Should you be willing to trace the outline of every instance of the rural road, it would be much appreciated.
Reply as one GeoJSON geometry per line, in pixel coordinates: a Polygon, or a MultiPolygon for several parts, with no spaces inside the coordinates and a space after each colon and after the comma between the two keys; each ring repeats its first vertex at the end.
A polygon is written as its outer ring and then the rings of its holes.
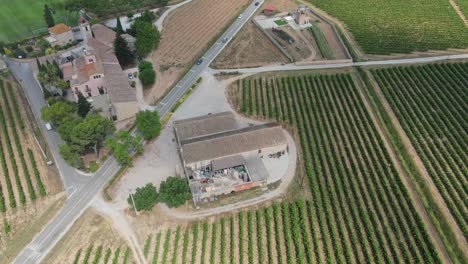
{"type": "MultiPolygon", "coordinates": [[[[37,121],[42,130],[59,170],[68,198],[65,206],[33,239],[20,253],[15,259],[13,263],[23,264],[30,263],[39,263],[65,234],[75,221],[89,206],[93,199],[118,170],[120,166],[111,156],[92,177],[81,176],[60,157],[58,149],[61,140],[55,131],[47,131],[40,117],[40,108],[46,104],[40,86],[34,77],[30,64],[7,60],[7,65],[21,85],[25,92],[37,121]]],[[[231,39],[251,17],[260,5],[255,6],[253,1],[222,35],[208,50],[203,57],[203,63],[193,66],[190,70],[176,85],[153,110],[157,110],[161,116],[166,115],[179,99],[191,86],[219,53],[229,42],[222,43],[224,38],[231,39]]]]}
{"type": "Polygon", "coordinates": [[[206,70],[211,63],[222,50],[262,4],[263,0],[259,1],[252,1],[242,13],[227,29],[206,52],[201,58],[203,62],[199,65],[195,64],[187,73],[153,109],[158,111],[163,118],[171,109],[173,105],[174,105],[199,77],[204,70],[206,70]],[[255,6],[255,2],[259,2],[259,6],[255,6]]]}
{"type": "Polygon", "coordinates": [[[239,74],[248,73],[257,73],[277,71],[303,70],[314,69],[324,69],[341,68],[357,66],[366,66],[389,65],[395,65],[419,63],[425,63],[449,60],[464,59],[468,59],[468,54],[458,54],[456,55],[450,55],[427,57],[414,58],[371,61],[360,62],[338,63],[319,64],[303,65],[296,65],[292,63],[291,64],[277,65],[268,66],[252,68],[226,69],[219,70],[215,69],[209,69],[213,73],[241,73],[239,74]]]}
{"type": "MultiPolygon", "coordinates": [[[[68,197],[66,204],[52,220],[33,239],[20,253],[15,259],[13,263],[39,263],[49,252],[90,204],[93,199],[120,167],[113,157],[110,157],[92,177],[82,176],[62,160],[58,152],[58,145],[62,142],[55,131],[45,131],[44,123],[40,118],[40,108],[46,104],[43,98],[42,91],[34,76],[29,64],[7,60],[8,66],[23,87],[36,119],[43,132],[58,168],[68,197]]],[[[158,111],[161,117],[165,116],[182,96],[208,67],[208,66],[249,19],[261,5],[255,6],[253,1],[221,36],[206,52],[202,57],[203,61],[200,65],[194,65],[187,73],[156,106],[150,109],[158,111]]],[[[223,70],[223,72],[232,71],[250,73],[270,71],[310,69],[319,68],[323,69],[356,66],[381,65],[410,63],[429,62],[440,60],[468,58],[468,54],[444,56],[437,57],[368,62],[303,66],[288,65],[243,69],[223,70]]],[[[263,3],[263,0],[258,2],[263,3]]]]}

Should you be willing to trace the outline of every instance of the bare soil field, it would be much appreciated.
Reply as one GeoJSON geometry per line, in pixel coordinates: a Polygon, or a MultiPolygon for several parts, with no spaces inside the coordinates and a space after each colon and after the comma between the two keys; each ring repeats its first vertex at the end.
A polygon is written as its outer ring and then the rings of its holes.
{"type": "MultiPolygon", "coordinates": [[[[273,33],[271,29],[266,29],[264,32],[252,23],[247,24],[224,50],[212,64],[213,68],[221,69],[255,67],[289,62],[287,56],[279,49],[277,45],[283,47],[286,52],[295,62],[308,63],[315,61],[327,60],[321,53],[317,42],[312,34],[307,29],[295,30],[289,26],[279,27],[279,29],[285,31],[294,39],[294,43],[288,43],[273,33]],[[266,33],[277,42],[276,45],[264,34],[266,33]]],[[[345,47],[341,43],[340,38],[333,29],[333,27],[321,18],[310,13],[310,20],[318,26],[326,41],[325,45],[330,47],[334,54],[332,59],[344,60],[348,58],[345,47]]],[[[282,16],[293,11],[298,7],[299,3],[289,0],[272,0],[265,3],[272,4],[282,16]]],[[[261,9],[257,14],[259,20],[271,17],[271,15],[264,15],[260,13],[261,9]]]]}
{"type": "MultiPolygon", "coordinates": [[[[0,232],[0,256],[4,256],[21,248],[55,213],[61,206],[63,202],[62,185],[55,167],[45,165],[49,155],[47,148],[20,87],[11,79],[6,80],[0,79],[0,134],[0,163],[1,167],[0,174],[0,221],[2,225],[9,225],[8,233],[4,227],[0,232]]],[[[0,257],[0,262],[4,260],[0,257]]]]}
{"type": "Polygon", "coordinates": [[[189,3],[181,7],[169,15],[165,22],[160,44],[157,50],[152,53],[148,59],[152,61],[157,72],[157,79],[152,88],[145,91],[145,100],[150,103],[153,103],[167,91],[184,72],[192,62],[194,62],[201,53],[209,44],[211,40],[227,26],[249,1],[247,0],[232,1],[228,0],[197,0],[189,3]]]}
{"type": "MultiPolygon", "coordinates": [[[[62,239],[50,252],[44,259],[42,263],[73,263],[77,257],[80,261],[76,263],[85,263],[84,260],[88,258],[89,264],[98,254],[100,259],[105,259],[107,251],[111,252],[108,263],[117,255],[118,263],[122,263],[128,247],[123,239],[119,235],[118,231],[111,226],[111,223],[99,214],[93,209],[88,209],[83,214],[75,223],[68,232],[62,239]],[[90,257],[86,258],[88,250],[90,257]],[[101,254],[96,253],[101,250],[101,254]]],[[[129,249],[127,255],[128,261],[133,260],[129,249]]]]}
{"type": "Polygon", "coordinates": [[[269,64],[274,64],[287,63],[288,61],[284,54],[251,22],[244,26],[238,34],[227,46],[214,61],[211,66],[218,69],[254,67],[269,64]]]}

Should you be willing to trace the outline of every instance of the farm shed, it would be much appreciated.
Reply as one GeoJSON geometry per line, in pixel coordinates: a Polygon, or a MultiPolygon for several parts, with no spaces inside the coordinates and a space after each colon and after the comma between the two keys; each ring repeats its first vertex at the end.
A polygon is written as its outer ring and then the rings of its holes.
{"type": "Polygon", "coordinates": [[[285,154],[288,148],[286,138],[281,126],[275,123],[269,123],[260,125],[241,127],[232,113],[226,112],[217,114],[175,121],[174,128],[181,158],[186,176],[191,188],[194,204],[203,201],[209,201],[220,195],[264,185],[268,182],[269,174],[264,162],[265,159],[271,159],[285,154]]]}

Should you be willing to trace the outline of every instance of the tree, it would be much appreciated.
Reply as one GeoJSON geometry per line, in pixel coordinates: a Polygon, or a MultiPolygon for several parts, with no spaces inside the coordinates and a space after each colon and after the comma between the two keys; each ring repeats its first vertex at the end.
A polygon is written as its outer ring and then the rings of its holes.
{"type": "Polygon", "coordinates": [[[135,150],[137,154],[142,153],[143,149],[140,143],[141,139],[141,136],[133,135],[129,132],[124,130],[121,130],[117,132],[115,136],[110,138],[106,139],[104,143],[106,147],[110,149],[117,161],[120,165],[132,166],[131,158],[129,152],[131,150],[135,150]]]}
{"type": "Polygon", "coordinates": [[[136,126],[138,130],[142,133],[144,139],[148,140],[153,138],[159,135],[161,126],[159,115],[157,111],[150,111],[146,111],[138,112],[136,116],[136,126]]]}
{"type": "Polygon", "coordinates": [[[112,121],[102,116],[97,113],[90,113],[84,118],[82,122],[78,123],[71,131],[70,138],[71,144],[79,146],[84,149],[91,148],[93,149],[96,155],[96,158],[98,158],[98,151],[100,145],[104,139],[115,131],[115,126],[112,121]]]}
{"type": "Polygon", "coordinates": [[[117,34],[122,34],[126,32],[124,31],[119,17],[117,17],[117,21],[116,30],[117,34]]]}
{"type": "Polygon", "coordinates": [[[55,22],[51,11],[47,4],[45,4],[44,7],[44,18],[46,23],[49,28],[54,26],[55,24],[55,22]]]}
{"type": "Polygon", "coordinates": [[[156,74],[154,70],[152,69],[146,69],[142,71],[140,71],[138,76],[144,87],[145,86],[149,86],[153,84],[155,82],[156,78],[156,74]]]}
{"type": "Polygon", "coordinates": [[[146,69],[153,69],[153,66],[151,62],[147,61],[143,60],[145,61],[141,61],[138,65],[138,69],[140,72],[146,69]]]}
{"type": "Polygon", "coordinates": [[[143,57],[150,53],[153,49],[157,47],[159,43],[160,35],[159,31],[151,23],[139,20],[139,21],[134,22],[134,26],[136,30],[136,37],[135,35],[136,40],[135,44],[136,50],[137,55],[143,57]]]}
{"type": "Polygon", "coordinates": [[[134,59],[134,56],[129,47],[125,39],[118,33],[115,39],[113,44],[114,48],[114,52],[119,62],[123,67],[132,63],[134,59]]]}
{"type": "Polygon", "coordinates": [[[133,195],[133,200],[132,202],[132,198],[129,194],[127,201],[132,208],[133,206],[137,211],[144,210],[149,210],[157,203],[158,199],[158,194],[156,188],[152,183],[149,183],[143,187],[141,187],[137,188],[135,193],[133,195]],[[134,200],[135,206],[136,207],[134,207],[133,202],[134,200]]]}
{"type": "Polygon", "coordinates": [[[57,128],[57,132],[58,132],[60,136],[63,141],[69,144],[72,142],[71,137],[73,129],[84,120],[80,117],[78,117],[67,121],[62,124],[57,128]]]}
{"type": "Polygon", "coordinates": [[[80,154],[81,150],[76,146],[66,144],[63,144],[59,145],[59,152],[63,159],[71,166],[78,169],[83,167],[83,162],[80,154]]]}
{"type": "Polygon", "coordinates": [[[91,103],[87,101],[87,100],[80,91],[78,94],[77,108],[77,112],[79,116],[84,118],[92,108],[91,103]]]}
{"type": "Polygon", "coordinates": [[[166,179],[165,181],[161,182],[159,192],[159,201],[166,203],[168,207],[177,207],[184,204],[188,200],[190,199],[191,195],[189,186],[186,178],[175,177],[171,176],[166,179]]]}
{"type": "Polygon", "coordinates": [[[58,101],[53,104],[49,107],[45,106],[41,109],[41,115],[42,119],[46,121],[50,121],[57,126],[59,126],[74,117],[76,112],[76,105],[72,103],[63,101],[58,101]]]}

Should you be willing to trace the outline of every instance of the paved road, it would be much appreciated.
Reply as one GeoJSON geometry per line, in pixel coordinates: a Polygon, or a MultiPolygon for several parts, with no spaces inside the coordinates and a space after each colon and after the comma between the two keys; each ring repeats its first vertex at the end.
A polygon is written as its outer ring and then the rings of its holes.
{"type": "MultiPolygon", "coordinates": [[[[45,131],[44,123],[40,118],[40,108],[46,104],[42,94],[42,90],[34,77],[29,63],[22,63],[11,61],[7,61],[9,67],[24,89],[38,123],[41,127],[53,155],[61,176],[65,189],[69,195],[66,204],[52,220],[47,225],[20,253],[13,262],[16,263],[39,263],[63,236],[75,221],[89,205],[92,200],[110,179],[117,172],[120,167],[113,157],[110,157],[96,173],[93,177],[81,176],[60,157],[58,150],[58,145],[62,142],[58,134],[54,131],[45,131]]],[[[258,7],[252,2],[245,10],[242,14],[224,33],[203,56],[203,63],[193,66],[187,74],[183,77],[154,110],[157,110],[162,117],[169,112],[172,107],[197,79],[200,75],[227,44],[222,41],[226,37],[229,41],[233,37],[255,12],[258,7]]]]}
{"type": "Polygon", "coordinates": [[[259,1],[252,1],[244,11],[220,37],[207,51],[201,58],[204,61],[199,65],[194,65],[188,72],[159,103],[155,108],[159,113],[161,117],[168,113],[172,107],[179,99],[191,86],[199,77],[204,70],[206,70],[211,63],[227,44],[236,34],[262,4],[263,0],[259,1]],[[255,6],[255,2],[259,2],[259,6],[255,6]]]}
{"type": "Polygon", "coordinates": [[[213,73],[229,72],[248,73],[256,73],[278,71],[298,70],[317,69],[344,68],[344,67],[361,66],[388,65],[396,65],[418,63],[425,63],[441,61],[447,60],[466,59],[468,58],[468,54],[458,54],[456,55],[450,55],[418,58],[400,59],[373,61],[343,63],[316,64],[318,65],[297,65],[293,64],[277,65],[260,67],[252,68],[228,69],[221,70],[209,69],[213,73]]]}
{"type": "Polygon", "coordinates": [[[54,131],[46,131],[44,123],[40,118],[40,108],[46,103],[43,97],[41,88],[35,79],[28,63],[21,63],[8,61],[8,66],[15,76],[20,82],[24,90],[29,103],[47,142],[50,150],[53,155],[64,185],[64,189],[67,191],[68,197],[66,204],[52,220],[15,259],[14,263],[38,263],[58,241],[65,233],[69,229],[71,225],[82,213],[86,209],[93,198],[101,189],[105,184],[118,170],[119,166],[113,157],[108,159],[93,177],[80,175],[61,158],[58,152],[58,145],[62,142],[58,134],[54,131]]]}

